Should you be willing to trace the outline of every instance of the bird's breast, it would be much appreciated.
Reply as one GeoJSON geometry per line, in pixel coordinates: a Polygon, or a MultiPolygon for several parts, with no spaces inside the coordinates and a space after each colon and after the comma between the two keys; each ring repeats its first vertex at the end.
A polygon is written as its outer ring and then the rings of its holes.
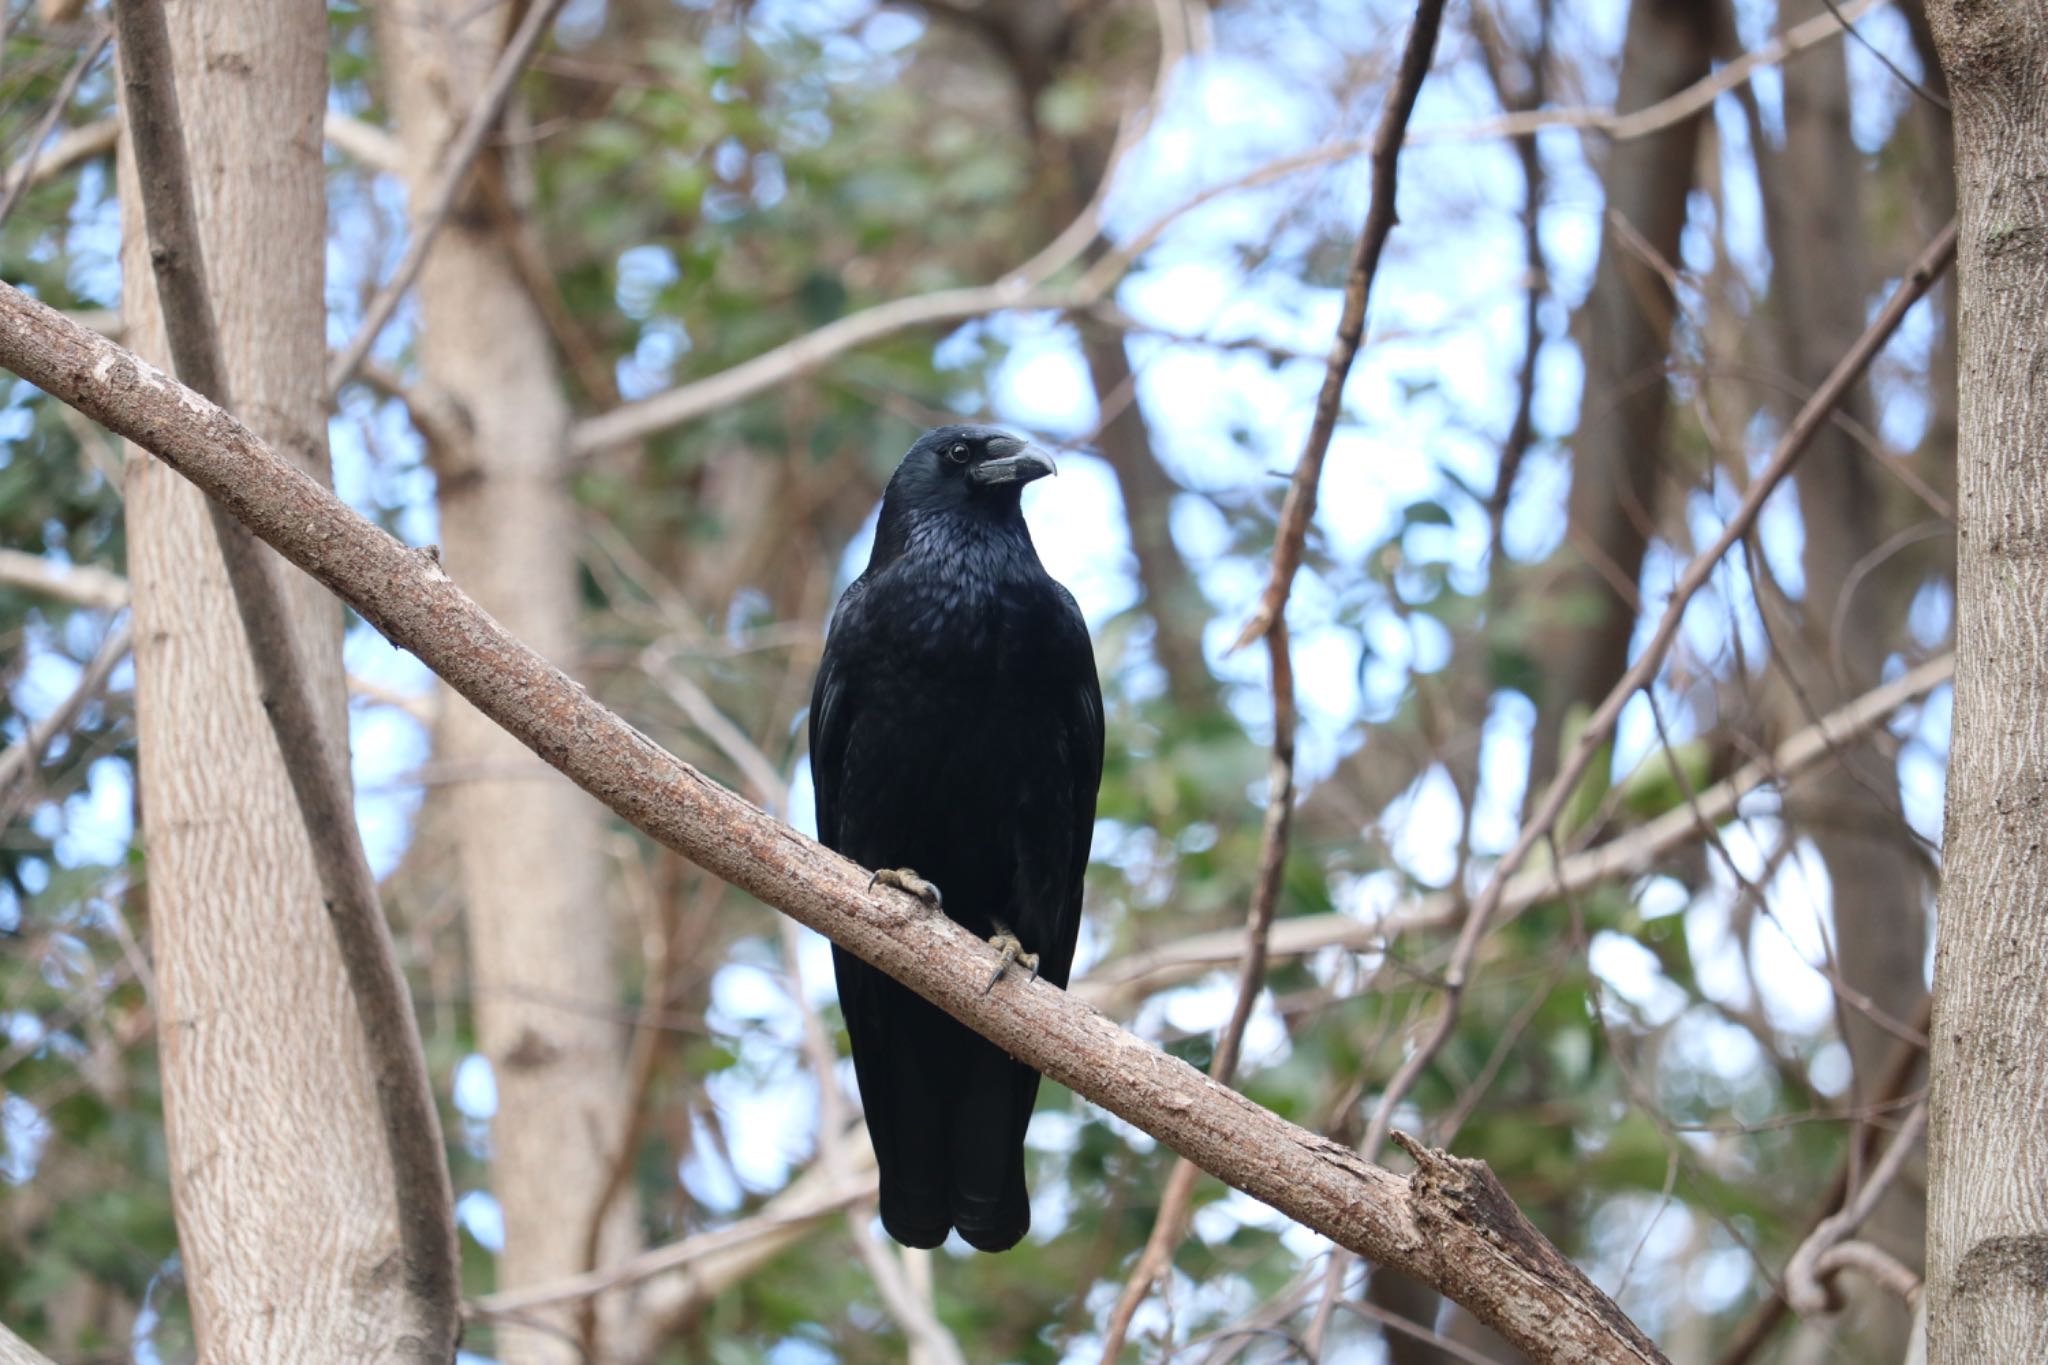
{"type": "Polygon", "coordinates": [[[863,602],[865,621],[890,623],[886,631],[864,632],[860,657],[845,662],[859,676],[848,680],[865,702],[851,720],[842,776],[846,853],[872,866],[913,866],[945,891],[948,912],[982,933],[986,916],[1021,927],[1029,906],[1054,898],[1033,886],[1041,871],[1065,867],[1072,822],[1068,783],[1042,780],[1071,764],[1054,661],[1046,658],[1040,614],[1051,607],[1026,583],[1003,593],[958,585],[870,595],[863,602]]]}

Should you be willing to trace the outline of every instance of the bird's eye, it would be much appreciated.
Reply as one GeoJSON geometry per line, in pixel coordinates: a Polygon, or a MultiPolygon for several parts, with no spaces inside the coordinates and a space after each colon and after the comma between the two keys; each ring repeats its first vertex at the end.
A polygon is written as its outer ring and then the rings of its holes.
{"type": "Polygon", "coordinates": [[[969,453],[969,447],[963,443],[956,443],[947,450],[946,457],[950,462],[957,464],[964,464],[967,460],[969,453]]]}

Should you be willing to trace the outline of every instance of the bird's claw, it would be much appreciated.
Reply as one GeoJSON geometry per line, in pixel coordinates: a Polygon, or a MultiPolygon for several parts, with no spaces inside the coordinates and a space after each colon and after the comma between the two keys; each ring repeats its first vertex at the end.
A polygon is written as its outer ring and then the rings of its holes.
{"type": "Polygon", "coordinates": [[[999,952],[999,962],[984,988],[983,994],[989,993],[1013,963],[1027,968],[1030,973],[1028,981],[1035,981],[1038,975],[1039,955],[1025,951],[1021,941],[1006,930],[1001,930],[989,939],[989,944],[999,952]]]}
{"type": "Polygon", "coordinates": [[[877,869],[872,874],[867,888],[872,891],[877,884],[886,885],[905,892],[939,909],[943,909],[943,897],[938,887],[907,868],[877,869]]]}

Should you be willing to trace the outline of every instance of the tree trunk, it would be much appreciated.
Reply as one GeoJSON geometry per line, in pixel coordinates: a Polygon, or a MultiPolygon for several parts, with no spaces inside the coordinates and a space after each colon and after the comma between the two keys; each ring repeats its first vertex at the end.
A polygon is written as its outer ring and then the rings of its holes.
{"type": "Polygon", "coordinates": [[[1083,319],[1077,326],[1102,417],[1097,442],[1114,474],[1123,498],[1138,582],[1154,626],[1153,652],[1165,676],[1176,712],[1189,717],[1205,716],[1216,707],[1218,693],[1202,649],[1202,632],[1213,612],[1195,576],[1173,540],[1170,526],[1173,498],[1182,491],[1157,458],[1148,421],[1135,393],[1135,377],[1121,332],[1083,319]]]}
{"type": "MultiPolygon", "coordinates": [[[[625,1099],[611,920],[601,895],[598,808],[516,741],[450,693],[443,756],[457,775],[449,796],[459,854],[478,1037],[495,1075],[498,1105],[492,1128],[492,1185],[506,1229],[497,1286],[511,1288],[587,1269],[589,1230],[622,1125],[625,1099]]],[[[567,405],[544,320],[522,285],[501,215],[506,198],[478,188],[503,167],[488,154],[419,276],[420,357],[426,380],[466,408],[474,431],[465,451],[437,451],[443,554],[450,573],[506,627],[557,662],[569,664],[576,648],[576,536],[566,484],[567,405]]],[[[460,0],[393,0],[378,10],[380,47],[416,204],[436,178],[441,149],[465,117],[501,48],[509,12],[460,0]]],[[[538,1331],[498,1325],[498,1349],[509,1362],[579,1361],[574,1305],[537,1312],[538,1331]]],[[[631,1188],[615,1200],[597,1259],[620,1256],[633,1235],[631,1188]]]]}
{"type": "MultiPolygon", "coordinates": [[[[414,1306],[399,1275],[394,1193],[360,1024],[329,925],[299,813],[268,723],[201,494],[139,449],[128,461],[127,525],[135,623],[140,779],[157,978],[166,1135],[184,1272],[203,1359],[316,1361],[413,1360],[414,1306]]],[[[228,379],[247,424],[316,475],[326,477],[322,121],[326,85],[325,20],[319,7],[221,0],[168,7],[192,173],[228,379]]],[[[168,361],[131,157],[124,148],[121,171],[125,324],[134,343],[161,364],[168,361]]],[[[332,735],[346,736],[339,607],[322,588],[291,572],[289,590],[309,671],[330,699],[332,735]]]]}
{"type": "MultiPolygon", "coordinates": [[[[1527,788],[1532,797],[1544,789],[1556,769],[1562,727],[1573,705],[1595,706],[1622,673],[1637,614],[1635,592],[1648,539],[1657,521],[1657,479],[1665,466],[1669,400],[1664,368],[1676,303],[1655,270],[1607,232],[1592,290],[1575,323],[1586,365],[1579,432],[1575,440],[1563,572],[1548,597],[1561,605],[1562,619],[1546,629],[1533,657],[1556,664],[1546,671],[1527,788]]],[[[1607,214],[1625,221],[1663,261],[1675,261],[1695,170],[1701,122],[1697,117],[1611,148],[1603,177],[1607,214]]],[[[1626,112],[1656,103],[1707,75],[1711,56],[1714,6],[1709,0],[1635,0],[1630,9],[1616,107],[1626,112]]]]}
{"type": "Polygon", "coordinates": [[[1927,1310],[1930,1365],[2048,1360],[2048,958],[2048,731],[2048,412],[2045,338],[2048,334],[2048,13],[2037,0],[1937,0],[1929,9],[1953,101],[1961,228],[1958,253],[1960,340],[1957,656],[1933,1027],[1927,1310]]]}
{"type": "MultiPolygon", "coordinates": [[[[1896,486],[1848,431],[1833,425],[1816,436],[1795,473],[1805,526],[1803,603],[1797,622],[1774,622],[1773,637],[1784,673],[1798,684],[1773,690],[1778,734],[1790,734],[1875,686],[1914,587],[1918,562],[1885,551],[1898,522],[1888,495],[1896,486]]],[[[1788,63],[1784,73],[1785,146],[1781,155],[1758,149],[1767,176],[1766,211],[1771,233],[1772,303],[1782,347],[1779,369],[1804,389],[1821,381],[1864,329],[1870,285],[1860,188],[1865,160],[1849,136],[1850,95],[1845,51],[1832,44],[1788,63]]],[[[1791,790],[1787,812],[1810,836],[1828,869],[1836,964],[1845,980],[1891,1019],[1910,1020],[1924,991],[1927,880],[1900,811],[1894,766],[1874,745],[1863,743],[1791,790]]],[[[1904,1339],[1909,1326],[1907,1308],[1894,1294],[1861,1277],[1850,1277],[1848,1328],[1862,1355],[1904,1339]]],[[[1916,1268],[1923,1257],[1923,1200],[1912,1182],[1895,1185],[1861,1234],[1916,1268]]],[[[1845,1006],[1839,1013],[1856,1085],[1852,1103],[1868,1103],[1891,1055],[1896,1039],[1863,1012],[1845,1006]]],[[[1868,389],[1860,385],[1841,405],[1843,414],[1867,429],[1876,427],[1868,389]]],[[[1833,1324],[1818,1324],[1809,1336],[1805,1358],[1822,1359],[1842,1346],[1833,1324]]],[[[1796,0],[1783,11],[1786,25],[1824,12],[1820,0],[1796,0]]]]}

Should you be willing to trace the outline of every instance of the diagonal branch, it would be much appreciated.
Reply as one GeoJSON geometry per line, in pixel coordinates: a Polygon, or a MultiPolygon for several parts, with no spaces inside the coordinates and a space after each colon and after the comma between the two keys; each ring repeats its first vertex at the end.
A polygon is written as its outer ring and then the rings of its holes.
{"type": "MultiPolygon", "coordinates": [[[[396,1212],[408,1289],[420,1316],[414,1328],[433,1357],[452,1356],[459,1334],[459,1261],[451,1187],[439,1123],[410,999],[357,829],[344,745],[333,745],[303,663],[279,576],[258,540],[214,500],[209,509],[274,734],[294,792],[370,1056],[383,1135],[394,1178],[396,1212]]],[[[116,0],[115,13],[121,43],[124,107],[131,131],[161,311],[176,369],[224,406],[229,400],[187,164],[164,0],[116,0]]]]}
{"type": "Polygon", "coordinates": [[[1538,1361],[1663,1362],[1665,1357],[1619,1308],[1522,1216],[1485,1166],[1416,1147],[1417,1176],[1403,1178],[1282,1119],[1115,1025],[1068,994],[1040,981],[984,993],[991,950],[963,927],[890,890],[870,891],[865,871],[747,803],[655,745],[496,623],[444,574],[434,553],[407,548],[270,449],[228,412],[12,287],[0,285],[0,365],[154,453],[349,604],[391,641],[415,654],[484,713],[645,834],[824,935],[906,985],[1009,1052],[1299,1223],[1439,1289],[1538,1361]]]}
{"type": "Polygon", "coordinates": [[[0,548],[0,586],[20,588],[82,607],[104,610],[116,610],[128,604],[127,582],[119,575],[89,564],[59,564],[43,556],[19,550],[0,548]]]}
{"type": "Polygon", "coordinates": [[[708,376],[577,423],[571,431],[571,448],[576,455],[587,455],[680,425],[816,370],[841,354],[913,327],[962,321],[1000,310],[1081,307],[1100,297],[1042,290],[1018,274],[988,285],[944,290],[894,300],[847,315],[755,357],[708,376]]]}
{"type": "Polygon", "coordinates": [[[71,727],[85,707],[104,692],[117,665],[128,656],[131,645],[130,627],[125,621],[107,636],[69,695],[47,715],[29,725],[21,740],[0,753],[0,828],[8,827],[31,789],[29,780],[52,742],[71,727]]]}

